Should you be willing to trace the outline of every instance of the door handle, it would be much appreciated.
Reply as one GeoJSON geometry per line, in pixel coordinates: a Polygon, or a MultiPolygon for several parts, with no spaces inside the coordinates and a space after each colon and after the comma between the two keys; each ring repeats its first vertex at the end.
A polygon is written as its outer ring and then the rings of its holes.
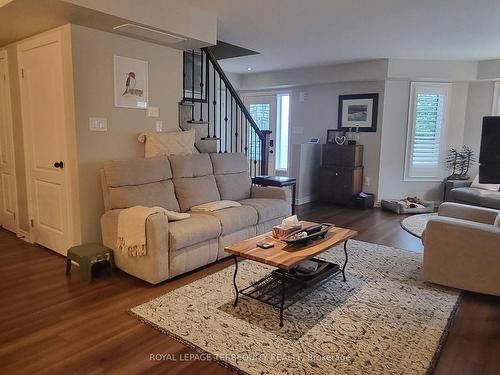
{"type": "Polygon", "coordinates": [[[54,163],[54,167],[57,168],[63,169],[64,165],[63,161],[59,161],[61,162],[56,162],[54,163]]]}
{"type": "Polygon", "coordinates": [[[272,154],[273,154],[273,150],[270,150],[269,153],[272,154]]]}

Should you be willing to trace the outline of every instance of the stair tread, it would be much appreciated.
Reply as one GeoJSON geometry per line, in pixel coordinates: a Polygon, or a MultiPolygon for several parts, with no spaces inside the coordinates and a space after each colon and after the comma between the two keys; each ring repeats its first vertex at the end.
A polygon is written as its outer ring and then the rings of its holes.
{"type": "Polygon", "coordinates": [[[181,102],[183,101],[179,102],[179,105],[186,106],[194,106],[197,104],[188,102],[181,102]]]}
{"type": "Polygon", "coordinates": [[[205,141],[220,140],[220,138],[210,137],[211,138],[204,137],[199,139],[205,141]]]}
{"type": "Polygon", "coordinates": [[[208,121],[204,121],[192,120],[188,120],[187,123],[191,124],[208,125],[209,123],[208,121]]]}

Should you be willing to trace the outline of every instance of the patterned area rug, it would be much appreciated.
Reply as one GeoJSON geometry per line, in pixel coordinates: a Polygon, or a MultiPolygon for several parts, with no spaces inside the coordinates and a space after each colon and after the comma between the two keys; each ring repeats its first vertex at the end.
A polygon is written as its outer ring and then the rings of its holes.
{"type": "Polygon", "coordinates": [[[438,213],[430,213],[426,214],[421,214],[410,216],[401,221],[401,225],[403,229],[407,231],[411,234],[417,237],[421,238],[423,232],[429,219],[436,216],[438,213]]]}
{"type": "MultiPolygon", "coordinates": [[[[359,241],[350,241],[348,245],[349,261],[346,271],[347,282],[341,281],[341,275],[337,275],[309,293],[286,311],[284,327],[279,327],[278,310],[246,297],[241,297],[237,308],[233,307],[234,295],[232,281],[234,267],[229,267],[132,309],[131,314],[179,341],[186,344],[241,373],[262,374],[424,374],[432,368],[454,313],[458,298],[457,292],[421,282],[422,254],[359,241]]],[[[246,286],[267,274],[273,268],[250,261],[242,261],[239,268],[237,281],[240,287],[246,286]]],[[[342,264],[344,255],[341,247],[335,247],[324,253],[321,258],[342,264]]]]}

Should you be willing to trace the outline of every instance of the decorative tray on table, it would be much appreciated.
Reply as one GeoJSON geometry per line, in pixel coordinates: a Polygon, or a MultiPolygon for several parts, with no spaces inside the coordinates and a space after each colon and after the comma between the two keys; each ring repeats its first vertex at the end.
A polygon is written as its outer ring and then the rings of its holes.
{"type": "Polygon", "coordinates": [[[320,237],[323,238],[325,237],[328,231],[333,225],[328,223],[324,223],[320,224],[314,225],[304,228],[303,228],[293,232],[281,240],[289,244],[299,244],[308,242],[308,241],[316,239],[320,237]]]}

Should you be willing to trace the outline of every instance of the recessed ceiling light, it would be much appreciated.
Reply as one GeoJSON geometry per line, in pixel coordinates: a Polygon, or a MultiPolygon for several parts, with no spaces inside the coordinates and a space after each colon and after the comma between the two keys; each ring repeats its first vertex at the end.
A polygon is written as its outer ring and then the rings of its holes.
{"type": "Polygon", "coordinates": [[[253,68],[249,67],[248,66],[247,71],[251,71],[252,69],[253,68]]]}

